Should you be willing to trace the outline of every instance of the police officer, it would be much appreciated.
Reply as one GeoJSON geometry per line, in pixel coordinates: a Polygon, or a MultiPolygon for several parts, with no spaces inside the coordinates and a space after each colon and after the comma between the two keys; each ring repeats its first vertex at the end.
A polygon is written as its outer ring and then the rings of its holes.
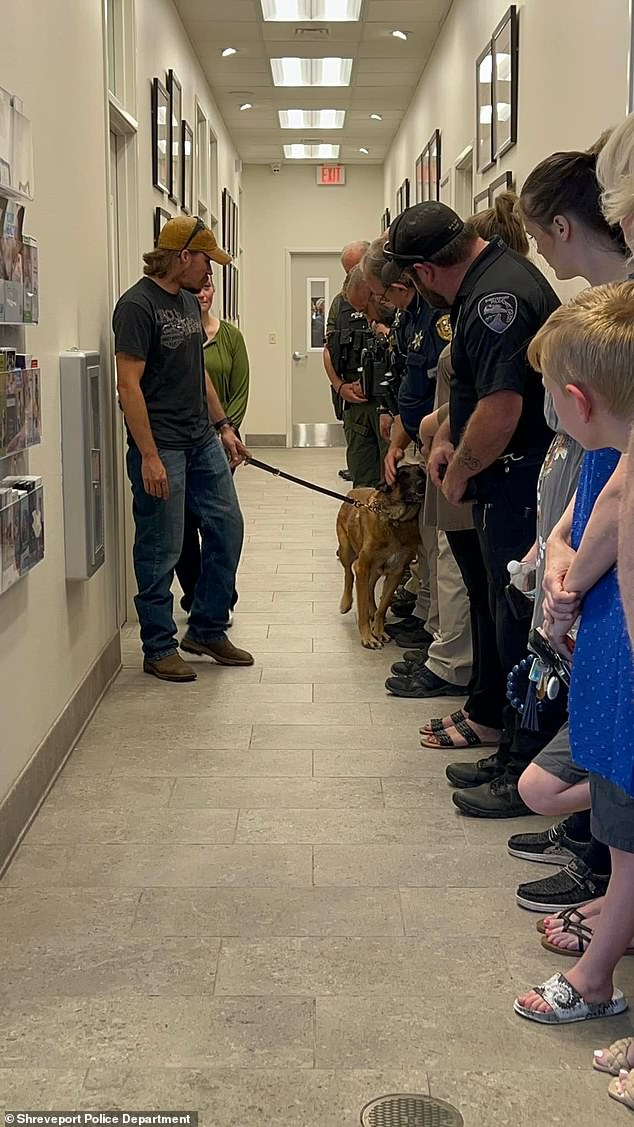
{"type": "MultiPolygon", "coordinates": [[[[474,521],[488,577],[490,601],[495,620],[498,656],[505,674],[526,654],[528,620],[514,619],[506,599],[507,563],[512,558],[521,559],[535,539],[537,478],[552,435],[543,415],[543,387],[528,365],[526,353],[530,339],[560,302],[540,270],[495,238],[485,242],[470,225],[442,203],[428,202],[410,208],[392,224],[385,254],[410,273],[422,295],[434,306],[451,306],[453,376],[449,417],[436,436],[427,470],[451,503],[461,503],[467,491],[475,493],[474,521]]],[[[499,753],[500,777],[478,788],[469,812],[485,817],[500,817],[525,812],[515,784],[525,764],[508,755],[514,720],[507,712],[506,739],[499,753]]]]}
{"type": "Polygon", "coordinates": [[[375,397],[369,398],[364,392],[361,380],[364,354],[368,348],[372,332],[370,321],[376,320],[379,314],[360,267],[356,265],[348,276],[333,330],[327,336],[327,350],[339,383],[332,385],[343,404],[342,416],[347,445],[347,460],[354,487],[376,487],[383,478],[383,460],[388,446],[380,433],[378,403],[375,397]]]}
{"type": "MultiPolygon", "coordinates": [[[[332,300],[327,318],[323,356],[324,369],[331,385],[331,394],[335,416],[339,421],[343,421],[344,399],[338,393],[337,389],[341,381],[333,366],[327,342],[335,332],[338,315],[345,301],[342,290],[332,300]]],[[[367,240],[356,240],[347,244],[342,250],[340,260],[347,279],[352,269],[361,262],[370,244],[367,240]]],[[[347,468],[339,471],[339,476],[348,481],[352,481],[352,476],[347,468]]]]}

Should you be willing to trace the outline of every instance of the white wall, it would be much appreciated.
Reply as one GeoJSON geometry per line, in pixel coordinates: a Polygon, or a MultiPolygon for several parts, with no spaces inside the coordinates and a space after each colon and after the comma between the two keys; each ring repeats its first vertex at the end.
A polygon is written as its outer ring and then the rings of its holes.
{"type": "Polygon", "coordinates": [[[22,44],[22,49],[3,52],[2,85],[23,99],[25,113],[32,119],[35,160],[36,200],[26,208],[25,231],[39,239],[40,325],[26,330],[27,350],[41,359],[43,444],[30,453],[30,472],[43,475],[45,503],[45,560],[0,598],[0,799],[5,794],[116,629],[112,509],[107,509],[108,561],[89,583],[66,584],[64,563],[58,353],[71,346],[106,351],[108,340],[108,252],[105,181],[106,143],[103,88],[102,23],[99,1],[80,0],[4,0],[1,11],[5,43],[22,44]],[[30,62],[25,66],[25,45],[30,62]]]}
{"type": "Polygon", "coordinates": [[[218,140],[218,198],[211,202],[211,208],[219,222],[217,236],[220,242],[220,199],[223,186],[228,188],[234,200],[238,203],[240,177],[235,168],[237,153],[218,110],[201,67],[194,53],[179,16],[171,0],[136,0],[137,26],[137,97],[136,116],[139,122],[139,228],[141,249],[146,250],[152,247],[154,207],[160,206],[176,215],[177,208],[152,186],[151,167],[151,82],[155,75],[165,84],[167,69],[174,69],[183,87],[183,116],[195,132],[195,97],[199,101],[218,140]]]}
{"type": "MultiPolygon", "coordinates": [[[[518,188],[537,162],[555,150],[585,148],[607,127],[625,117],[627,100],[627,56],[629,41],[628,0],[606,0],[602,5],[593,0],[526,0],[518,3],[520,51],[518,143],[490,171],[476,178],[476,194],[503,171],[512,170],[518,188]]],[[[385,163],[384,204],[393,210],[395,192],[406,175],[414,185],[415,159],[436,127],[442,131],[442,175],[475,137],[475,60],[508,7],[508,0],[454,0],[428,65],[385,163]]]]}
{"type": "Polygon", "coordinates": [[[249,352],[252,376],[249,406],[244,428],[248,434],[280,434],[287,433],[286,364],[285,249],[320,250],[339,248],[356,239],[372,239],[380,233],[380,218],[382,210],[383,175],[381,166],[347,166],[347,185],[340,187],[317,187],[314,166],[293,167],[283,166],[280,174],[274,175],[268,165],[245,165],[243,171],[243,216],[242,239],[246,254],[243,268],[241,321],[249,352]],[[268,344],[268,335],[274,333],[277,338],[277,345],[268,344]]]}
{"type": "MultiPolygon", "coordinates": [[[[58,353],[71,346],[100,350],[108,364],[111,345],[107,213],[107,132],[101,0],[2,0],[3,40],[29,49],[3,52],[2,85],[21,97],[34,129],[36,200],[26,208],[25,232],[39,239],[41,325],[26,330],[26,349],[41,360],[43,443],[30,454],[30,472],[44,476],[46,551],[44,562],[0,598],[0,803],[109,641],[117,633],[115,540],[111,479],[108,484],[106,565],[87,583],[66,584],[64,563],[58,353]]],[[[194,100],[197,96],[218,139],[218,188],[228,187],[237,201],[240,180],[235,168],[236,153],[171,0],[136,0],[136,98],[127,108],[138,120],[138,209],[134,206],[131,227],[141,251],[152,247],[154,206],[174,207],[152,188],[150,80],[173,66],[183,84],[183,114],[195,128],[194,100]]],[[[218,215],[219,200],[211,203],[218,215]]]]}

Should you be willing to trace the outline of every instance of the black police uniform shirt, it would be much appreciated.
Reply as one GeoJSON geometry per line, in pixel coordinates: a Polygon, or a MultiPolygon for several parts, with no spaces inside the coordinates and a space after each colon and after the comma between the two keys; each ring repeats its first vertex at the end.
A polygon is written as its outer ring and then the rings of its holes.
{"type": "Polygon", "coordinates": [[[448,312],[432,308],[423,298],[418,295],[408,309],[410,319],[407,329],[407,346],[405,374],[400,386],[398,396],[399,413],[403,426],[412,439],[417,438],[420,424],[423,418],[433,410],[436,386],[436,372],[439,355],[451,338],[451,331],[448,312]]]}
{"type": "Polygon", "coordinates": [[[513,391],[523,396],[522,410],[516,429],[503,453],[518,455],[544,455],[553,436],[544,419],[544,391],[541,378],[528,364],[527,349],[531,339],[560,302],[555,292],[541,272],[529,261],[507,247],[499,237],[494,237],[468,270],[450,312],[453,335],[451,353],[453,371],[450,399],[450,425],[452,442],[457,445],[472,414],[480,400],[500,391],[513,391]]]}
{"type": "MultiPolygon", "coordinates": [[[[184,449],[201,445],[210,440],[214,433],[209,420],[203,352],[203,336],[200,307],[194,295],[182,289],[174,296],[148,277],[144,277],[121,296],[113,312],[113,327],[115,338],[115,352],[125,353],[145,361],[145,367],[140,386],[146,405],[153,437],[158,448],[184,449]]],[[[128,440],[132,444],[133,438],[128,431],[128,440]]]]}

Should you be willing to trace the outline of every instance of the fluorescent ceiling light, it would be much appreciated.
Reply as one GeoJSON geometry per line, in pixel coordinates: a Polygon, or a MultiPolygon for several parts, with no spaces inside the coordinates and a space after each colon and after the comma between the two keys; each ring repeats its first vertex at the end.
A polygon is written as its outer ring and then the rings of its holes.
{"type": "Polygon", "coordinates": [[[335,58],[311,58],[286,57],[270,60],[271,64],[274,86],[349,86],[353,59],[335,58]]]}
{"type": "Polygon", "coordinates": [[[231,47],[227,47],[221,50],[221,57],[228,57],[237,53],[237,49],[231,47]]]}
{"type": "Polygon", "coordinates": [[[292,109],[278,111],[280,127],[286,129],[310,129],[314,128],[333,129],[339,129],[343,127],[345,119],[345,111],[332,109],[316,110],[306,110],[292,109]]]}
{"type": "Polygon", "coordinates": [[[373,120],[377,121],[381,121],[383,120],[382,115],[381,115],[377,113],[372,113],[368,116],[373,120]]]}
{"type": "Polygon", "coordinates": [[[367,155],[369,154],[369,150],[365,147],[360,147],[359,150],[360,153],[367,155]]]}
{"type": "Polygon", "coordinates": [[[248,102],[244,102],[246,103],[241,104],[239,108],[242,111],[248,110],[252,108],[252,103],[248,102]]]}
{"type": "Polygon", "coordinates": [[[319,144],[309,144],[296,143],[283,146],[285,159],[335,159],[339,158],[340,146],[338,145],[321,143],[319,144]]]}
{"type": "Polygon", "coordinates": [[[318,21],[341,22],[351,22],[358,21],[360,16],[361,0],[261,0],[264,21],[290,21],[309,22],[318,21]]]}
{"type": "Polygon", "coordinates": [[[392,36],[399,39],[404,40],[408,40],[408,33],[402,30],[398,29],[391,32],[392,36]]]}

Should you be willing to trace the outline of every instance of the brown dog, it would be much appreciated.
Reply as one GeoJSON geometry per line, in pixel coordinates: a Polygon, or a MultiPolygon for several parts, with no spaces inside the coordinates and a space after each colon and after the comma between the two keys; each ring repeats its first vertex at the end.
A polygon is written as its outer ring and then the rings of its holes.
{"type": "Polygon", "coordinates": [[[345,614],[351,609],[354,581],[356,577],[358,626],[363,647],[378,648],[391,639],[384,632],[385,613],[407,567],[416,556],[419,543],[418,517],[425,490],[425,472],[421,466],[407,464],[399,467],[394,487],[383,484],[376,490],[361,488],[351,490],[347,496],[378,506],[378,512],[343,504],[337,517],[338,555],[345,572],[344,590],[340,604],[340,613],[345,614]],[[377,609],[374,593],[380,577],[385,577],[380,603],[377,609]]]}

